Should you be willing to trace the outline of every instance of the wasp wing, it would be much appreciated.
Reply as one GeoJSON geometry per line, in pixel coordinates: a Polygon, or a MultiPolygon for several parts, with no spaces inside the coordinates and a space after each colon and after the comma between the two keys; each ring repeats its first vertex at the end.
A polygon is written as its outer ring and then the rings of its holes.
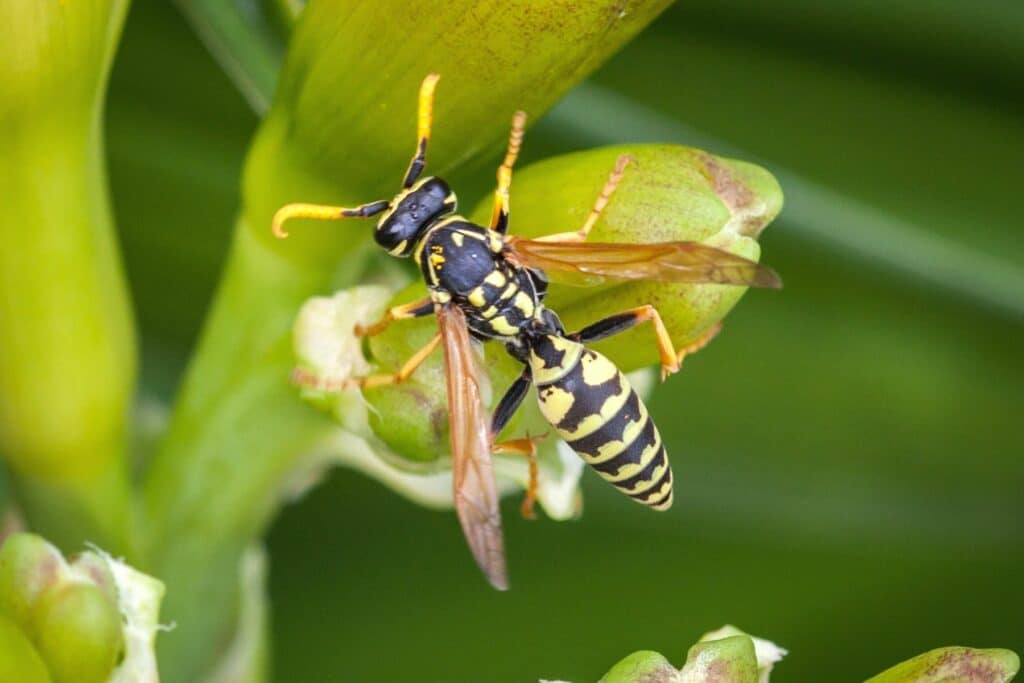
{"type": "Polygon", "coordinates": [[[444,344],[453,466],[455,508],[472,554],[491,585],[501,591],[508,587],[498,494],[492,467],[488,416],[480,393],[477,365],[463,311],[454,306],[446,306],[438,308],[437,317],[444,344]]]}
{"type": "Polygon", "coordinates": [[[772,288],[781,288],[781,279],[771,268],[732,253],[697,242],[681,241],[644,244],[620,243],[564,242],[525,239],[513,236],[506,239],[506,252],[510,259],[524,266],[539,269],[552,274],[561,272],[576,276],[569,281],[581,284],[598,284],[607,279],[647,279],[685,283],[717,283],[772,288]]]}

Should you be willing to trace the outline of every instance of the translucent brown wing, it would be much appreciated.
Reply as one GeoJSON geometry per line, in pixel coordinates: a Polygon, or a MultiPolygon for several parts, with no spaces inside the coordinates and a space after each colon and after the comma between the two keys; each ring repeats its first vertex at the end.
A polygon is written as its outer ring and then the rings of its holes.
{"type": "Polygon", "coordinates": [[[456,306],[439,307],[437,318],[442,336],[445,356],[453,468],[455,507],[471,552],[492,586],[500,590],[508,588],[498,494],[492,467],[489,432],[489,420],[479,389],[477,365],[464,315],[456,306]]]}
{"type": "Polygon", "coordinates": [[[681,241],[646,244],[536,241],[512,236],[506,239],[507,254],[510,259],[524,266],[540,269],[554,276],[559,272],[575,275],[569,282],[579,284],[598,284],[607,279],[647,279],[687,283],[719,283],[771,288],[781,288],[781,279],[773,270],[754,261],[696,242],[681,241]]]}

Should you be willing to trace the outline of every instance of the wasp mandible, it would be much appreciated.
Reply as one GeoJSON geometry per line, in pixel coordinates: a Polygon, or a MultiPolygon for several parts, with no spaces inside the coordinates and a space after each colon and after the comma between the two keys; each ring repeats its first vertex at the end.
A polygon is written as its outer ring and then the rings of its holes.
{"type": "Polygon", "coordinates": [[[378,323],[354,330],[358,336],[377,335],[394,321],[435,314],[439,332],[393,375],[374,375],[335,382],[297,371],[296,382],[328,391],[404,382],[440,344],[444,348],[453,466],[455,507],[473,556],[492,585],[501,590],[508,586],[498,496],[490,457],[495,452],[521,453],[531,459],[531,478],[523,511],[528,511],[536,494],[536,463],[532,438],[495,442],[533,385],[541,412],[556,431],[599,475],[631,498],[660,511],[672,505],[672,473],[662,440],[640,397],[614,363],[586,346],[645,322],[653,323],[663,378],[677,371],[683,356],[706,343],[717,327],[696,343],[677,351],[655,307],[647,305],[613,315],[570,334],[544,302],[548,284],[547,271],[576,273],[594,282],[607,278],[779,287],[778,275],[758,263],[700,243],[683,241],[648,244],[594,243],[586,240],[632,160],[627,154],[619,158],[581,229],[531,240],[508,235],[511,172],[521,147],[526,114],[515,113],[506,155],[498,170],[492,217],[488,227],[475,224],[458,215],[456,197],[444,179],[422,175],[425,168],[437,74],[429,74],[419,91],[417,146],[396,197],[351,208],[300,203],[285,205],[274,214],[273,233],[284,238],[283,222],[293,218],[337,219],[378,217],[374,232],[375,241],[395,257],[415,259],[430,293],[425,299],[390,308],[378,323]],[[481,398],[473,342],[499,340],[524,369],[489,417],[481,398]]]}

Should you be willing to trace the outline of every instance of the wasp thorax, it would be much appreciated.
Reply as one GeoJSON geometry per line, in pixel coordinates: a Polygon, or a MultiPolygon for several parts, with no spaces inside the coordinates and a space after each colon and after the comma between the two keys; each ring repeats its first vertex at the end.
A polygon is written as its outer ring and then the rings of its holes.
{"type": "Polygon", "coordinates": [[[456,207],[456,197],[445,181],[435,177],[426,177],[395,197],[390,207],[379,220],[375,230],[375,240],[393,255],[405,257],[412,253],[419,237],[427,227],[439,218],[454,211],[456,207]]]}

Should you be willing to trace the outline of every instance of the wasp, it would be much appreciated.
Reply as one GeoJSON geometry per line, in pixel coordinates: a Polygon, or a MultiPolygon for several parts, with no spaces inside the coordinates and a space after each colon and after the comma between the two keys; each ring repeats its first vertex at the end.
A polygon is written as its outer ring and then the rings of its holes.
{"type": "Polygon", "coordinates": [[[597,243],[586,240],[631,162],[629,155],[620,157],[581,229],[531,240],[509,235],[509,193],[512,171],[522,143],[526,114],[515,112],[505,158],[499,167],[490,226],[477,225],[458,215],[456,195],[442,178],[423,175],[431,129],[434,94],[439,75],[429,74],[419,91],[416,149],[396,197],[351,207],[296,203],[283,206],[273,215],[273,233],[286,238],[283,224],[291,218],[336,219],[377,217],[374,240],[394,257],[414,259],[430,292],[425,299],[390,308],[376,324],[355,327],[359,336],[377,335],[392,322],[434,314],[439,332],[393,374],[352,378],[339,382],[296,371],[296,382],[324,390],[373,387],[405,381],[440,344],[444,351],[456,511],[473,556],[490,583],[501,591],[508,586],[498,495],[491,462],[493,452],[520,453],[529,457],[531,477],[523,512],[528,515],[538,486],[534,438],[495,441],[533,386],[542,413],[558,435],[604,479],[636,501],[660,511],[672,506],[672,473],[663,441],[643,402],[614,363],[586,346],[645,322],[653,324],[661,361],[662,379],[678,370],[683,356],[705,344],[717,330],[677,352],[657,310],[649,304],[608,317],[575,332],[567,332],[555,312],[543,306],[550,272],[574,273],[594,283],[609,278],[779,287],[778,275],[758,263],[700,243],[682,241],[648,244],[597,243]],[[490,340],[500,341],[524,369],[489,417],[482,399],[474,343],[490,340]]]}

